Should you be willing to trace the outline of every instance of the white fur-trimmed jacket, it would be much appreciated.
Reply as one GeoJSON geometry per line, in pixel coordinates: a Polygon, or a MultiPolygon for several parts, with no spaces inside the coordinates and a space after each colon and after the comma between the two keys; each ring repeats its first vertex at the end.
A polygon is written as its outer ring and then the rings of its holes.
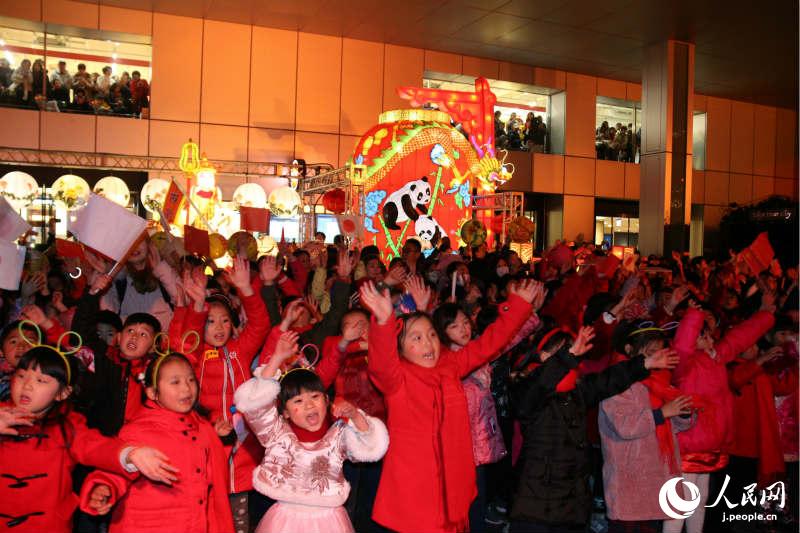
{"type": "Polygon", "coordinates": [[[281,388],[277,380],[254,377],[243,384],[236,390],[234,398],[237,411],[243,415],[265,450],[263,461],[253,472],[253,484],[255,489],[275,500],[292,503],[325,507],[336,507],[344,504],[348,496],[350,487],[343,474],[342,467],[344,461],[365,462],[378,461],[384,456],[388,448],[389,439],[386,427],[379,419],[365,415],[369,428],[364,432],[359,432],[351,422],[336,421],[321,440],[314,442],[300,442],[284,418],[277,411],[276,400],[281,388]]]}

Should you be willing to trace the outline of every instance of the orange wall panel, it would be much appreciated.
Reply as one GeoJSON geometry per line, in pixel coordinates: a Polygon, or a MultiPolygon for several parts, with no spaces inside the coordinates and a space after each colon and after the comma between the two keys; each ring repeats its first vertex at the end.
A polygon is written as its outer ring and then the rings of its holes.
{"type": "Polygon", "coordinates": [[[536,67],[534,67],[534,85],[542,87],[566,90],[566,72],[558,70],[536,67]]]}
{"type": "Polygon", "coordinates": [[[563,223],[563,238],[570,240],[576,239],[579,234],[583,234],[584,239],[592,240],[594,235],[595,220],[594,217],[594,198],[586,196],[578,196],[564,195],[563,223]]]}
{"type": "Polygon", "coordinates": [[[706,205],[704,208],[704,215],[703,220],[705,229],[718,229],[722,217],[726,211],[725,207],[710,205],[706,205]]]}
{"type": "Polygon", "coordinates": [[[558,155],[533,153],[533,192],[554,193],[562,194],[564,190],[564,156],[558,155]]]}
{"type": "Polygon", "coordinates": [[[534,71],[531,66],[517,63],[505,62],[501,62],[500,65],[499,79],[501,80],[527,84],[533,84],[534,78],[534,71]]]}
{"type": "Polygon", "coordinates": [[[797,116],[795,112],[791,110],[782,108],[777,108],[776,127],[775,174],[777,177],[792,178],[797,179],[797,116]]]}
{"type": "Polygon", "coordinates": [[[245,161],[248,155],[248,128],[243,127],[207,124],[201,124],[200,129],[200,134],[199,145],[210,161],[220,160],[245,161]]]}
{"type": "Polygon", "coordinates": [[[595,192],[596,196],[606,198],[623,198],[625,195],[625,164],[620,162],[601,160],[596,160],[595,185],[595,192]]]}
{"type": "Polygon", "coordinates": [[[0,124],[13,125],[13,127],[6,127],[0,128],[0,146],[18,148],[35,149],[39,149],[40,119],[40,114],[38,111],[17,109],[4,107],[0,107],[0,124]]]}
{"type": "Polygon", "coordinates": [[[632,101],[642,101],[642,88],[641,84],[636,83],[632,83],[626,82],[626,99],[632,101]]]}
{"type": "Polygon", "coordinates": [[[754,139],[753,173],[757,175],[766,176],[775,176],[775,152],[776,130],[776,116],[777,112],[776,108],[767,106],[756,105],[754,115],[754,129],[756,133],[754,139]]]}
{"type": "Polygon", "coordinates": [[[255,162],[283,162],[290,163],[294,158],[295,131],[255,128],[249,128],[248,153],[248,161],[255,162]]]}
{"type": "Polygon", "coordinates": [[[564,193],[576,195],[594,195],[594,189],[595,161],[589,158],[571,157],[568,156],[564,158],[565,163],[564,170],[564,193]]]}
{"type": "Polygon", "coordinates": [[[775,179],[772,177],[759,176],[753,176],[753,202],[758,202],[765,199],[774,193],[775,179]]]}
{"type": "Polygon", "coordinates": [[[592,158],[596,157],[594,139],[596,104],[595,100],[596,92],[596,78],[567,72],[566,117],[566,134],[565,151],[567,155],[574,155],[592,158]]]}
{"type": "MultiPolygon", "coordinates": [[[[749,174],[753,172],[754,146],[754,105],[742,102],[733,101],[731,108],[731,123],[730,136],[731,155],[730,170],[733,172],[749,174]]],[[[769,132],[763,132],[765,135],[769,132]]]]}
{"type": "Polygon", "coordinates": [[[627,100],[626,82],[621,81],[597,77],[597,95],[624,100],[627,100]]]}
{"type": "Polygon", "coordinates": [[[498,79],[499,75],[499,62],[495,60],[483,58],[479,58],[470,56],[463,56],[462,73],[465,75],[477,77],[483,77],[491,79],[498,79]]]}
{"type": "MultiPolygon", "coordinates": [[[[99,11],[97,3],[91,3],[66,0],[43,0],[43,21],[52,23],[83,28],[96,29],[98,25],[99,11]]],[[[34,3],[29,0],[27,2],[34,3]]]]}
{"type": "Polygon", "coordinates": [[[640,165],[632,163],[624,163],[624,178],[625,182],[624,191],[624,197],[627,199],[639,200],[640,196],[640,165]]]}
{"type": "Polygon", "coordinates": [[[344,134],[360,135],[375,124],[381,111],[383,92],[381,83],[383,70],[383,44],[351,39],[344,39],[342,51],[342,79],[340,131],[344,134]]]}
{"type": "Polygon", "coordinates": [[[41,116],[41,149],[46,150],[57,150],[81,152],[95,152],[95,131],[96,117],[92,115],[87,115],[64,113],[43,112],[41,116]]]}
{"type": "Polygon", "coordinates": [[[306,163],[329,163],[335,166],[339,158],[339,136],[331,134],[304,132],[297,131],[296,135],[295,148],[296,157],[305,159],[306,163]]]}
{"type": "Polygon", "coordinates": [[[706,169],[727,172],[730,168],[730,157],[731,139],[730,135],[731,123],[731,100],[707,97],[707,122],[706,145],[706,169]]]}
{"type": "Polygon", "coordinates": [[[20,1],[7,0],[0,3],[0,16],[24,19],[34,21],[40,21],[42,16],[41,2],[37,1],[20,2],[20,1]]]}
{"type": "Polygon", "coordinates": [[[250,105],[249,122],[250,126],[284,129],[295,129],[296,98],[297,50],[298,32],[253,26],[250,77],[250,105]]]}
{"type": "Polygon", "coordinates": [[[706,112],[707,102],[707,97],[701,94],[695,93],[693,96],[693,111],[706,112]]]}
{"type": "Polygon", "coordinates": [[[691,204],[703,204],[705,201],[705,172],[700,170],[693,170],[692,175],[692,185],[691,204]]]}
{"type": "Polygon", "coordinates": [[[430,50],[424,50],[424,69],[430,71],[455,74],[462,74],[462,57],[461,55],[430,50]]]}
{"type": "Polygon", "coordinates": [[[103,30],[145,35],[152,35],[152,20],[153,16],[152,12],[139,10],[120,8],[112,6],[99,5],[99,28],[103,30]]]}
{"type": "Polygon", "coordinates": [[[733,203],[734,202],[741,205],[751,203],[753,196],[753,184],[752,175],[735,173],[730,174],[729,202],[733,203]]]}
{"type": "Polygon", "coordinates": [[[336,133],[339,128],[339,114],[341,79],[342,38],[310,34],[301,32],[299,36],[298,51],[297,105],[296,126],[297,130],[336,133]]]}
{"type": "Polygon", "coordinates": [[[179,157],[182,145],[191,138],[198,143],[200,136],[200,131],[198,123],[164,121],[156,120],[151,120],[149,132],[149,155],[157,157],[179,157]]]}
{"type": "Polygon", "coordinates": [[[705,173],[705,185],[704,189],[705,195],[705,204],[727,205],[729,201],[728,192],[730,185],[730,173],[706,170],[705,173]]]}
{"type": "Polygon", "coordinates": [[[249,96],[250,44],[251,26],[206,20],[203,32],[203,53],[201,105],[201,122],[244,126],[248,124],[249,96]]]}
{"type": "Polygon", "coordinates": [[[397,95],[397,86],[412,86],[421,87],[424,69],[424,51],[420,49],[386,44],[384,51],[383,105],[381,110],[398,109],[408,107],[408,103],[397,95]]]}
{"type": "Polygon", "coordinates": [[[149,124],[147,120],[136,120],[128,118],[97,116],[96,151],[100,153],[108,153],[144,156],[148,155],[148,136],[149,124]]]}
{"type": "Polygon", "coordinates": [[[199,121],[200,115],[201,62],[202,46],[203,20],[156,13],[153,16],[153,81],[151,87],[151,118],[166,120],[199,121]]]}
{"type": "Polygon", "coordinates": [[[339,140],[339,154],[338,167],[345,166],[350,158],[352,157],[356,144],[360,140],[360,136],[340,135],[339,140]]]}
{"type": "Polygon", "coordinates": [[[793,179],[787,179],[775,178],[774,183],[774,194],[796,199],[798,196],[798,181],[793,179]]]}

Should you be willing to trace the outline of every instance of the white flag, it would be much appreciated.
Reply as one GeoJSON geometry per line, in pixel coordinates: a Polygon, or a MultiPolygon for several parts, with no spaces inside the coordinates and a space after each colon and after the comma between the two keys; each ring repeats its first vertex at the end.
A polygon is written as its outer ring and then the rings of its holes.
{"type": "Polygon", "coordinates": [[[22,272],[25,261],[26,249],[13,243],[5,242],[0,242],[0,289],[15,291],[19,289],[22,272]]]}
{"type": "Polygon", "coordinates": [[[17,212],[4,197],[0,195],[0,241],[16,241],[22,235],[29,231],[31,227],[17,212]]]}
{"type": "Polygon", "coordinates": [[[85,207],[81,208],[76,214],[75,221],[67,228],[80,242],[117,261],[121,261],[144,232],[146,225],[146,221],[132,212],[105,198],[92,193],[85,207]]]}
{"type": "Polygon", "coordinates": [[[336,215],[340,232],[344,236],[353,239],[363,239],[365,231],[363,221],[361,217],[357,215],[336,215]]]}

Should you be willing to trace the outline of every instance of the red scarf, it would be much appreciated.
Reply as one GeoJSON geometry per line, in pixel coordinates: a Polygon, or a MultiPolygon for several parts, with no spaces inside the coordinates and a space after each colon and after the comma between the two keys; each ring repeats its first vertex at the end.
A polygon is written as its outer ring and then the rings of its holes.
{"type": "MultiPolygon", "coordinates": [[[[659,409],[665,404],[682,395],[679,389],[671,385],[671,371],[661,369],[650,371],[650,375],[640,382],[648,388],[651,410],[659,409]]],[[[663,461],[668,465],[671,473],[678,473],[678,466],[675,455],[674,438],[670,419],[664,416],[664,423],[655,425],[657,439],[663,461]]],[[[626,357],[615,352],[612,357],[612,364],[627,361],[626,357]]]]}
{"type": "Polygon", "coordinates": [[[323,438],[332,424],[332,416],[328,413],[319,429],[315,431],[311,431],[303,428],[295,424],[289,419],[287,420],[290,427],[297,437],[298,441],[306,443],[311,442],[317,442],[323,438]]]}

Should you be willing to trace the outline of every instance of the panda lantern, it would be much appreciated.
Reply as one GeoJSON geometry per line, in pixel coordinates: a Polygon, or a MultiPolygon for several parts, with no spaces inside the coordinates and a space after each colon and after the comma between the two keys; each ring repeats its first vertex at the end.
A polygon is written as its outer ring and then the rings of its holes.
{"type": "Polygon", "coordinates": [[[354,184],[364,186],[364,225],[369,242],[378,246],[386,259],[399,255],[404,241],[414,236],[434,246],[445,236],[457,236],[462,221],[469,217],[469,201],[458,195],[470,184],[472,166],[478,164],[478,157],[470,143],[461,133],[450,125],[449,114],[434,110],[400,110],[381,114],[380,123],[372,128],[360,139],[350,162],[351,180],[354,184]]]}

